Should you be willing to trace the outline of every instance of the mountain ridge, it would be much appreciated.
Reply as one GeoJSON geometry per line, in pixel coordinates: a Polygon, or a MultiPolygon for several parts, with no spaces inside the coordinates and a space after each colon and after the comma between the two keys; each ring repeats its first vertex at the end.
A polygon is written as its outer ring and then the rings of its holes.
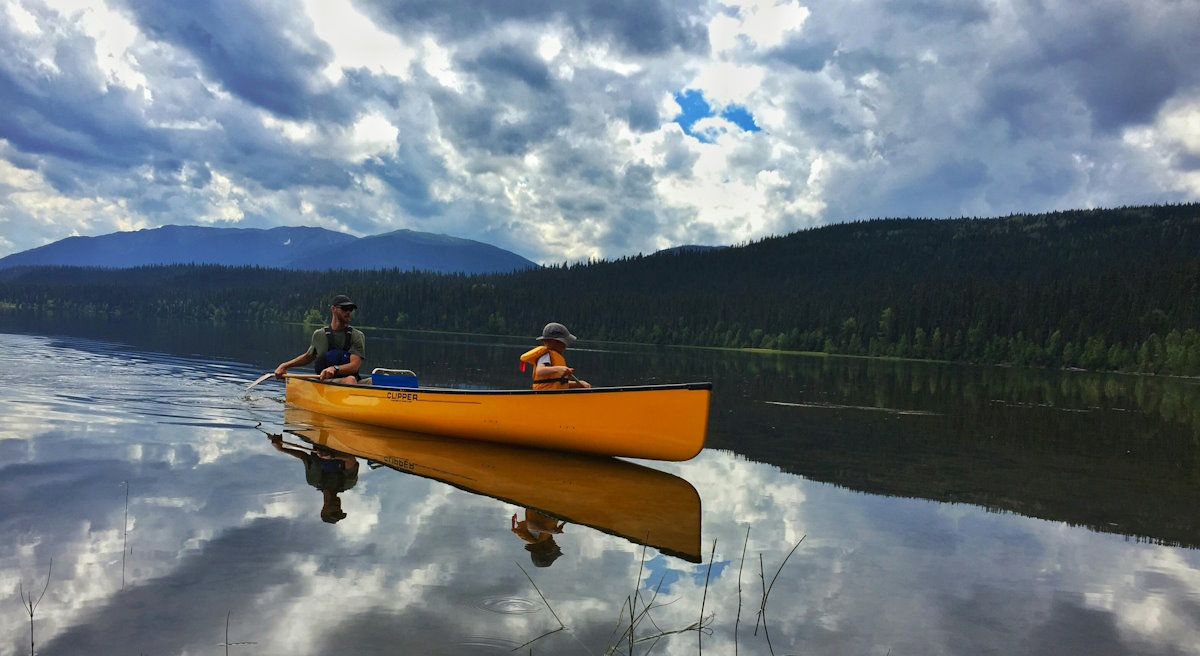
{"type": "Polygon", "coordinates": [[[173,225],[95,236],[75,236],[0,258],[0,269],[30,266],[78,266],[122,269],[143,266],[186,264],[209,264],[317,271],[343,269],[358,270],[413,269],[443,273],[496,273],[538,268],[537,264],[517,254],[483,242],[440,234],[403,229],[366,237],[358,237],[313,226],[283,226],[272,228],[239,228],[173,225]]]}

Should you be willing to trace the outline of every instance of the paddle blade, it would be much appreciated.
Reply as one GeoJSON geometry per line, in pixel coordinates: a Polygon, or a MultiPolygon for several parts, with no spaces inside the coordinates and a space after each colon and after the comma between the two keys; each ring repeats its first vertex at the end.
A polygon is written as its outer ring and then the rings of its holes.
{"type": "Polygon", "coordinates": [[[257,379],[249,385],[246,389],[244,394],[247,395],[249,394],[250,390],[265,380],[272,377],[274,375],[273,372],[264,374],[257,379]]]}

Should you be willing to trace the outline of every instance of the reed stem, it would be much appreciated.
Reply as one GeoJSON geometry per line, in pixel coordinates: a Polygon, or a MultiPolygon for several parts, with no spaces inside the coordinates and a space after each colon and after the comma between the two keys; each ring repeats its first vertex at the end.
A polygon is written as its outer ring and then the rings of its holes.
{"type": "Polygon", "coordinates": [[[128,551],[128,519],[129,497],[129,482],[125,480],[125,512],[123,528],[123,545],[122,554],[121,587],[123,590],[125,583],[126,555],[128,551]]]}
{"type": "Polygon", "coordinates": [[[735,644],[735,656],[737,656],[738,650],[738,629],[740,622],[740,616],[742,608],[742,574],[746,550],[748,543],[748,539],[751,527],[747,525],[746,535],[739,565],[737,585],[738,589],[738,605],[737,614],[735,620],[734,636],[735,644]]]}
{"type": "Polygon", "coordinates": [[[48,589],[52,571],[52,558],[48,567],[46,582],[43,590],[35,601],[31,592],[28,596],[24,593],[23,587],[23,583],[19,583],[19,593],[23,605],[26,609],[30,618],[30,655],[33,656],[35,652],[34,620],[36,608],[41,602],[48,589]]]}
{"type": "Polygon", "coordinates": [[[710,554],[709,562],[707,570],[700,611],[700,617],[697,627],[698,649],[698,653],[702,655],[702,639],[703,633],[702,629],[704,625],[704,612],[713,561],[717,540],[714,539],[710,554]]]}

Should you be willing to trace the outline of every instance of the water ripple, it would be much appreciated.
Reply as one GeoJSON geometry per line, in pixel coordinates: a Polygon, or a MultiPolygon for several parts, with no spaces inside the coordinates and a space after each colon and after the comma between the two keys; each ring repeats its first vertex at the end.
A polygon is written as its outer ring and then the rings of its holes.
{"type": "Polygon", "coordinates": [[[89,426],[123,427],[147,419],[160,426],[229,430],[254,426],[256,411],[242,396],[250,377],[244,365],[224,361],[160,353],[136,353],[126,346],[103,341],[4,334],[0,341],[6,350],[27,353],[36,361],[50,363],[43,375],[31,378],[25,385],[9,387],[10,393],[0,401],[0,411],[12,416],[17,408],[24,420],[7,424],[0,432],[15,437],[43,432],[55,426],[73,425],[85,420],[89,426]]]}
{"type": "Polygon", "coordinates": [[[522,645],[521,643],[499,637],[487,636],[466,636],[460,641],[433,653],[440,654],[477,654],[500,653],[511,653],[522,645]]]}
{"type": "Polygon", "coordinates": [[[526,614],[538,612],[542,608],[541,604],[524,598],[500,596],[482,598],[477,605],[478,608],[492,612],[503,614],[526,614]]]}

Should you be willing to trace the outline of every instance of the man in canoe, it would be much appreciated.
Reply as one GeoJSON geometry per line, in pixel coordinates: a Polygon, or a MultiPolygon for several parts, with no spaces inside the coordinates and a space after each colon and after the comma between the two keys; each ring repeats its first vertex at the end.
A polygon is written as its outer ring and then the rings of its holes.
{"type": "Polygon", "coordinates": [[[537,338],[543,344],[521,355],[521,371],[525,370],[526,364],[533,364],[533,390],[586,388],[592,387],[588,383],[575,377],[572,368],[567,365],[563,354],[568,346],[577,340],[562,323],[550,322],[544,328],[542,336],[537,338]]]}
{"type": "Polygon", "coordinates": [[[350,326],[351,315],[357,307],[347,296],[339,294],[332,299],[330,311],[331,317],[329,326],[318,329],[313,333],[309,348],[305,353],[279,365],[274,372],[275,378],[283,378],[289,368],[314,363],[314,370],[322,380],[353,384],[361,378],[359,372],[365,357],[365,337],[362,332],[350,326]]]}

